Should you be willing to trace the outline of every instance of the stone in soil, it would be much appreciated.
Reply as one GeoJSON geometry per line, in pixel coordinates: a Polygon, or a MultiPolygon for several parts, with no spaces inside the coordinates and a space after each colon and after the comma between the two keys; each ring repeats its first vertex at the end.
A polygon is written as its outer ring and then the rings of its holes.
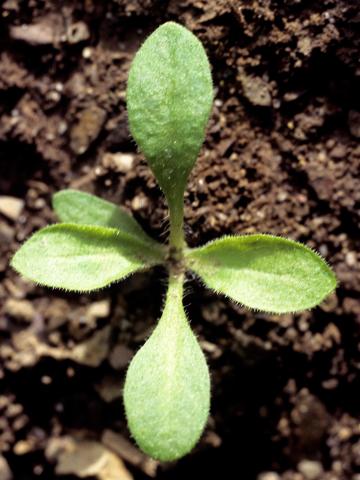
{"type": "Polygon", "coordinates": [[[4,309],[4,313],[18,320],[23,321],[29,323],[34,319],[35,313],[35,309],[33,305],[30,301],[26,300],[21,300],[10,298],[5,302],[4,309]]]}
{"type": "Polygon", "coordinates": [[[4,196],[0,196],[0,213],[12,221],[16,221],[21,213],[24,206],[24,201],[18,198],[10,196],[6,196],[2,195],[4,196]]]}

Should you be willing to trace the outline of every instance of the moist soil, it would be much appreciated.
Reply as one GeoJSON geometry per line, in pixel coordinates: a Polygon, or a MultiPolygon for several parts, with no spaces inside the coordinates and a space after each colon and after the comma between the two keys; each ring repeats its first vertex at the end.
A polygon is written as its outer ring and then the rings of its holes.
{"type": "Polygon", "coordinates": [[[360,8],[357,0],[292,1],[262,0],[118,0],[98,1],[4,0],[0,11],[0,479],[147,479],[219,478],[255,480],[360,480],[360,305],[359,298],[360,276],[360,88],[359,41],[360,8]],[[248,311],[205,289],[189,275],[185,302],[192,325],[207,356],[212,378],[212,408],[204,436],[191,454],[178,462],[160,465],[141,454],[134,446],[126,426],[121,396],[126,368],[131,357],[148,336],[160,314],[166,282],[165,272],[160,269],[133,277],[109,289],[89,295],[68,294],[41,288],[20,278],[8,265],[11,256],[29,234],[56,220],[51,210],[52,193],[70,187],[93,193],[127,208],[153,238],[166,239],[168,220],[166,205],[152,174],[129,134],[125,105],[126,78],[132,58],[146,36],[167,19],[178,21],[194,32],[204,44],[213,69],[215,100],[206,140],[186,191],[186,238],[191,247],[225,234],[262,232],[282,235],[305,243],[323,255],[336,271],[340,286],[319,308],[301,314],[274,316],[248,311]]]}

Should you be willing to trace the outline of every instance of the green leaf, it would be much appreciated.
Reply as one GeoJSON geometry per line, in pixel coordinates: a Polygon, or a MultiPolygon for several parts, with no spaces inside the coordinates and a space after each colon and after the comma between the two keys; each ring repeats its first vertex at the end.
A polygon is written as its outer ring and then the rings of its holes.
{"type": "Polygon", "coordinates": [[[250,235],[244,236],[223,237],[204,246],[187,252],[187,265],[201,277],[209,288],[224,294],[248,307],[274,313],[294,312],[314,307],[336,288],[336,278],[334,274],[321,257],[310,249],[299,243],[286,239],[269,235],[250,235]]]}
{"type": "Polygon", "coordinates": [[[131,362],[127,373],[124,391],[124,403],[129,427],[140,448],[151,457],[164,461],[172,461],[188,453],[197,442],[203,430],[209,413],[210,391],[210,384],[208,368],[204,356],[187,320],[182,303],[183,288],[181,279],[172,279],[170,283],[165,308],[159,323],[150,337],[131,362]]]}
{"type": "Polygon", "coordinates": [[[43,229],[37,232],[24,243],[14,256],[11,263],[12,267],[25,277],[39,284],[56,288],[75,291],[89,291],[99,289],[123,278],[136,271],[141,270],[163,261],[162,256],[154,249],[134,240],[131,236],[114,229],[102,227],[81,226],[74,224],[57,224],[43,229]]]}
{"type": "Polygon", "coordinates": [[[61,222],[85,225],[93,225],[114,228],[118,229],[123,232],[127,233],[152,244],[158,243],[149,237],[142,229],[135,219],[122,209],[111,203],[91,194],[71,189],[67,189],[57,192],[53,197],[53,208],[61,222]]]}
{"type": "Polygon", "coordinates": [[[127,106],[131,132],[140,148],[144,153],[170,205],[181,203],[187,178],[195,162],[204,139],[205,131],[213,100],[213,92],[211,74],[208,60],[202,44],[192,33],[179,24],[169,22],[162,25],[149,36],[135,56],[129,75],[127,93],[127,106]]]}

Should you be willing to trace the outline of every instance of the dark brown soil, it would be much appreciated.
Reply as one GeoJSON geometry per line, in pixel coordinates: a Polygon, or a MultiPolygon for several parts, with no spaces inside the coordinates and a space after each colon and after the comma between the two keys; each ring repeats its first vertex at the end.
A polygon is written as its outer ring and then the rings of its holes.
{"type": "Polygon", "coordinates": [[[359,38],[360,10],[358,0],[289,1],[271,0],[114,0],[104,1],[4,0],[1,7],[0,32],[0,420],[0,480],[64,479],[142,479],[151,476],[161,479],[216,478],[256,480],[360,480],[360,229],[360,91],[359,38]],[[324,255],[337,273],[340,288],[313,312],[275,317],[249,312],[205,290],[190,277],[186,302],[193,326],[206,353],[212,374],[212,411],[206,432],[193,453],[175,464],[157,466],[132,447],[123,412],[121,390],[128,361],[147,336],[159,316],[166,277],[162,270],[134,277],[110,290],[88,296],[68,295],[43,289],[23,280],[7,267],[10,256],[30,233],[56,219],[51,212],[51,194],[69,186],[94,193],[127,207],[151,236],[165,238],[167,225],[165,204],[152,175],[129,135],[124,101],[128,66],[141,41],[157,26],[170,18],[186,25],[203,41],[213,67],[216,99],[206,141],[186,194],[187,239],[192,246],[227,233],[271,232],[304,242],[324,255]],[[107,458],[108,472],[99,464],[99,458],[107,458]]]}

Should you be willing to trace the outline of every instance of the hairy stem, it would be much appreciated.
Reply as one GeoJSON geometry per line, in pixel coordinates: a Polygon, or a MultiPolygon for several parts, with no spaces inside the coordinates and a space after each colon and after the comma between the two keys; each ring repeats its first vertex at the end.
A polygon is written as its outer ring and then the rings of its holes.
{"type": "MultiPolygon", "coordinates": [[[[170,269],[169,273],[168,282],[168,287],[166,296],[167,298],[167,302],[170,306],[176,306],[182,304],[184,284],[184,272],[179,273],[178,271],[170,269]]],[[[171,321],[174,320],[170,314],[171,321]]]]}
{"type": "Polygon", "coordinates": [[[170,206],[170,232],[169,243],[170,249],[174,250],[177,256],[181,259],[183,255],[183,250],[185,246],[185,242],[183,225],[184,221],[183,219],[184,213],[184,206],[181,198],[181,202],[173,202],[170,206]]]}

